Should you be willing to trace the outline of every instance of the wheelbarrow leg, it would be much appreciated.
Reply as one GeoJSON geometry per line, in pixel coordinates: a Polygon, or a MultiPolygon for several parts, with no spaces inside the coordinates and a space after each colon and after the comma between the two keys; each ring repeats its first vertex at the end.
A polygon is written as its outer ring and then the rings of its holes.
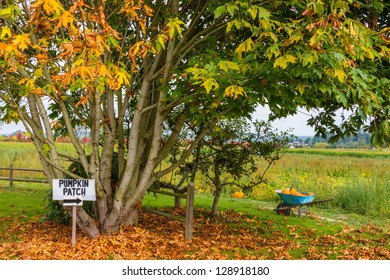
{"type": "Polygon", "coordinates": [[[298,209],[298,217],[301,217],[304,212],[307,216],[308,211],[307,209],[307,205],[301,205],[303,206],[299,206],[298,209]]]}

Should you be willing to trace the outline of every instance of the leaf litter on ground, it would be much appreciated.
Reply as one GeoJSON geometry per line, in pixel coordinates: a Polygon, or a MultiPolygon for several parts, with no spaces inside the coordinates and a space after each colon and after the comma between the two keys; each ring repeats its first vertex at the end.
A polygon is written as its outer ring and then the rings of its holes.
{"type": "Polygon", "coordinates": [[[30,221],[26,222],[13,221],[10,226],[1,232],[0,259],[41,260],[108,260],[117,259],[140,260],[162,259],[167,260],[209,260],[242,259],[251,260],[270,259],[274,260],[287,259],[339,259],[354,260],[358,259],[379,260],[390,260],[390,233],[370,224],[360,228],[344,226],[331,233],[326,233],[298,224],[293,225],[283,224],[287,219],[278,221],[259,219],[231,211],[224,211],[214,218],[209,218],[206,210],[196,209],[195,216],[192,241],[187,241],[184,237],[184,224],[167,218],[144,212],[140,213],[138,226],[122,226],[119,232],[110,236],[101,236],[92,240],[79,230],[77,232],[77,242],[74,249],[71,245],[71,227],[51,222],[30,221]]]}

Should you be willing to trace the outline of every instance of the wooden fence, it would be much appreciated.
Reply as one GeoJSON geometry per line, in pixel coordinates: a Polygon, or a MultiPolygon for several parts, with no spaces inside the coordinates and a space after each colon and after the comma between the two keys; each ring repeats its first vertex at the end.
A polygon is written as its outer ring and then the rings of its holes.
{"type": "Polygon", "coordinates": [[[29,172],[42,172],[43,174],[43,170],[36,169],[22,168],[15,168],[14,169],[13,164],[10,164],[9,168],[6,168],[0,167],[0,170],[9,170],[9,177],[0,177],[0,180],[7,181],[9,181],[9,186],[12,190],[13,184],[13,182],[24,182],[43,183],[47,183],[49,182],[45,179],[41,180],[33,179],[19,178],[15,178],[14,175],[14,171],[29,172]]]}
{"type": "Polygon", "coordinates": [[[185,217],[183,216],[174,215],[170,213],[159,210],[153,208],[143,207],[143,211],[144,210],[148,212],[167,217],[171,219],[177,220],[185,224],[185,240],[192,240],[193,228],[193,221],[194,199],[194,188],[195,186],[193,182],[190,182],[187,190],[187,194],[174,193],[165,191],[157,190],[148,190],[148,191],[169,196],[183,198],[181,199],[186,199],[187,203],[186,204],[186,210],[185,217]]]}

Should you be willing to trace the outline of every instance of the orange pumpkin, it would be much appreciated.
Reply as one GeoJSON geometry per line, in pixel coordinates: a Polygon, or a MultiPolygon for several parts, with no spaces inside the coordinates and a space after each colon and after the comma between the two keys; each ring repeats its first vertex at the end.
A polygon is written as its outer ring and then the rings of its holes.
{"type": "Polygon", "coordinates": [[[239,198],[243,198],[245,195],[242,191],[238,191],[234,193],[234,197],[239,198]]]}

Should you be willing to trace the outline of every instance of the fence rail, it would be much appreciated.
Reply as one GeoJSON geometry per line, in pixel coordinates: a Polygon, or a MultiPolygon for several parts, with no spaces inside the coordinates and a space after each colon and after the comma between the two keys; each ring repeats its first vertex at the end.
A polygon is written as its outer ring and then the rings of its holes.
{"type": "Polygon", "coordinates": [[[9,181],[9,186],[12,190],[13,186],[13,182],[24,182],[43,183],[47,183],[49,182],[45,179],[41,180],[36,179],[16,178],[14,176],[14,171],[37,172],[42,172],[43,174],[43,170],[38,169],[20,168],[14,168],[12,163],[8,168],[0,167],[0,170],[8,170],[9,172],[9,177],[0,177],[0,180],[7,181],[9,181]]]}

